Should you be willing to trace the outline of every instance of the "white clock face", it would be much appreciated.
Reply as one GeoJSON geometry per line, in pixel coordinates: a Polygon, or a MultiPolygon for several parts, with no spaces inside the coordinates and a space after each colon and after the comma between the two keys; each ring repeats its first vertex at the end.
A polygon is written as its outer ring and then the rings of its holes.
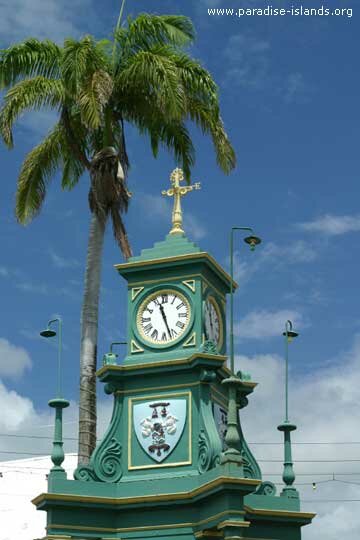
{"type": "Polygon", "coordinates": [[[205,339],[213,341],[216,345],[220,345],[222,338],[222,330],[219,309],[217,305],[215,300],[210,296],[205,302],[204,311],[204,319],[205,339]]]}
{"type": "Polygon", "coordinates": [[[178,292],[173,290],[162,290],[155,293],[146,298],[142,303],[139,308],[137,316],[137,327],[140,334],[144,339],[152,343],[162,345],[169,344],[177,339],[185,333],[189,325],[191,312],[190,305],[185,296],[178,292]]]}

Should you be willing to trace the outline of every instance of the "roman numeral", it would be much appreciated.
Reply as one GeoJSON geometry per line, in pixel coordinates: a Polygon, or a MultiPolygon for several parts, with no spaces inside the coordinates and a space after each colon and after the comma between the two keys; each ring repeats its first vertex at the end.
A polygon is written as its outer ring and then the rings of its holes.
{"type": "Polygon", "coordinates": [[[175,294],[171,303],[171,304],[175,304],[174,303],[177,298],[177,297],[175,294]]]}
{"type": "Polygon", "coordinates": [[[144,332],[149,333],[153,327],[151,323],[150,323],[145,326],[144,327],[144,332]]]}
{"type": "Polygon", "coordinates": [[[162,334],[161,341],[167,341],[167,334],[165,332],[162,334]]]}
{"type": "Polygon", "coordinates": [[[153,309],[152,311],[148,306],[146,309],[151,315],[153,313],[153,309]]]}
{"type": "Polygon", "coordinates": [[[150,317],[146,318],[147,317],[142,317],[141,321],[142,321],[143,324],[150,321],[151,319],[150,317]]]}
{"type": "Polygon", "coordinates": [[[166,294],[162,295],[162,303],[165,304],[163,303],[168,303],[168,296],[169,295],[166,294]]]}
{"type": "Polygon", "coordinates": [[[155,328],[151,335],[151,338],[155,340],[157,340],[158,336],[158,330],[156,329],[155,328]]]}
{"type": "Polygon", "coordinates": [[[173,329],[171,329],[171,337],[173,338],[177,336],[178,335],[176,331],[173,329]]]}
{"type": "Polygon", "coordinates": [[[177,321],[176,326],[180,328],[181,329],[183,329],[185,326],[185,324],[179,321],[177,321]]]}
{"type": "Polygon", "coordinates": [[[184,313],[180,313],[179,312],[178,317],[187,317],[187,313],[186,312],[184,313]]]}
{"type": "Polygon", "coordinates": [[[154,304],[159,306],[160,304],[159,300],[160,299],[156,298],[153,300],[154,304]]]}
{"type": "Polygon", "coordinates": [[[178,310],[182,307],[186,305],[182,302],[180,304],[176,306],[177,311],[178,310]]]}

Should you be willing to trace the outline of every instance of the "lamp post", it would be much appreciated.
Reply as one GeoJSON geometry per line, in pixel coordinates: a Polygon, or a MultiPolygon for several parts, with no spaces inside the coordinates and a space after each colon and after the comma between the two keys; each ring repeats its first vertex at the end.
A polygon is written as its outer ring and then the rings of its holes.
{"type": "Polygon", "coordinates": [[[231,230],[230,235],[230,325],[230,367],[231,373],[230,377],[226,378],[222,382],[228,389],[228,403],[227,432],[225,438],[225,442],[228,448],[224,453],[222,459],[223,462],[233,462],[242,467],[243,460],[240,449],[241,444],[238,423],[238,417],[237,394],[239,389],[242,385],[241,380],[234,373],[234,285],[234,233],[239,230],[252,232],[252,234],[243,240],[249,245],[252,252],[257,245],[261,243],[261,239],[255,236],[251,227],[238,227],[234,226],[231,230]]]}
{"type": "Polygon", "coordinates": [[[104,355],[103,358],[103,366],[108,365],[116,365],[116,359],[118,356],[117,354],[113,352],[113,346],[116,345],[127,345],[127,341],[121,341],[117,342],[113,342],[110,344],[110,348],[109,352],[104,355]]]}
{"type": "Polygon", "coordinates": [[[292,486],[295,480],[295,474],[293,468],[291,444],[291,431],[296,430],[296,425],[291,423],[289,420],[288,409],[289,411],[288,402],[288,372],[289,350],[289,343],[300,334],[296,333],[293,329],[292,321],[288,320],[285,325],[285,330],[283,333],[285,340],[285,419],[283,423],[278,426],[278,430],[284,432],[284,468],[282,477],[285,485],[281,495],[293,498],[298,498],[298,491],[292,486]]]}
{"type": "MultiPolygon", "coordinates": [[[[232,374],[234,374],[234,297],[234,288],[233,286],[234,278],[234,231],[248,231],[253,233],[253,229],[250,227],[239,227],[235,226],[231,228],[230,237],[230,275],[231,279],[230,284],[230,366],[232,374]]],[[[251,251],[255,251],[254,250],[257,245],[261,243],[261,239],[252,234],[244,239],[244,242],[250,246],[251,251]]]]}
{"type": "Polygon", "coordinates": [[[56,318],[49,321],[46,329],[40,332],[41,337],[50,338],[58,335],[58,362],[57,385],[57,395],[55,399],[51,399],[48,403],[49,406],[55,409],[55,420],[54,433],[53,448],[51,458],[53,465],[50,473],[59,476],[66,476],[65,470],[61,466],[64,460],[63,442],[62,435],[62,410],[70,405],[69,401],[62,397],[61,380],[61,366],[62,344],[62,321],[60,318],[56,318]],[[56,321],[58,324],[58,333],[50,328],[56,321]]]}

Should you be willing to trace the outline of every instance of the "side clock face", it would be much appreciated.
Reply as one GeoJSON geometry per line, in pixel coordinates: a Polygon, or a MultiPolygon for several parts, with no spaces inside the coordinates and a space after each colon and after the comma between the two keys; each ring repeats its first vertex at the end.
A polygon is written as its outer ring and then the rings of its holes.
{"type": "Polygon", "coordinates": [[[191,310],[189,302],[185,296],[177,291],[173,290],[161,290],[148,296],[141,304],[138,310],[137,319],[137,328],[139,333],[143,339],[151,343],[162,345],[169,344],[179,339],[187,330],[190,322],[191,310]]]}
{"type": "Polygon", "coordinates": [[[220,312],[218,305],[213,297],[208,297],[205,302],[204,309],[204,322],[205,338],[212,341],[219,346],[221,345],[222,337],[222,324],[220,312]]]}

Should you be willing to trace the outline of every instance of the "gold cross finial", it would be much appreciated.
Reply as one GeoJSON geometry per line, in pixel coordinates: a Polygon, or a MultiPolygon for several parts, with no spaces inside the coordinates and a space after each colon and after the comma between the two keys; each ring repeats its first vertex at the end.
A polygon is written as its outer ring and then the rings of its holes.
{"type": "Polygon", "coordinates": [[[181,186],[181,182],[184,180],[184,176],[183,171],[179,168],[175,168],[172,172],[170,176],[170,180],[172,185],[172,188],[162,191],[162,195],[165,196],[174,197],[174,203],[172,215],[172,228],[169,234],[183,234],[182,221],[183,221],[182,217],[181,198],[191,191],[201,189],[201,183],[195,183],[191,185],[185,186],[181,186]]]}

